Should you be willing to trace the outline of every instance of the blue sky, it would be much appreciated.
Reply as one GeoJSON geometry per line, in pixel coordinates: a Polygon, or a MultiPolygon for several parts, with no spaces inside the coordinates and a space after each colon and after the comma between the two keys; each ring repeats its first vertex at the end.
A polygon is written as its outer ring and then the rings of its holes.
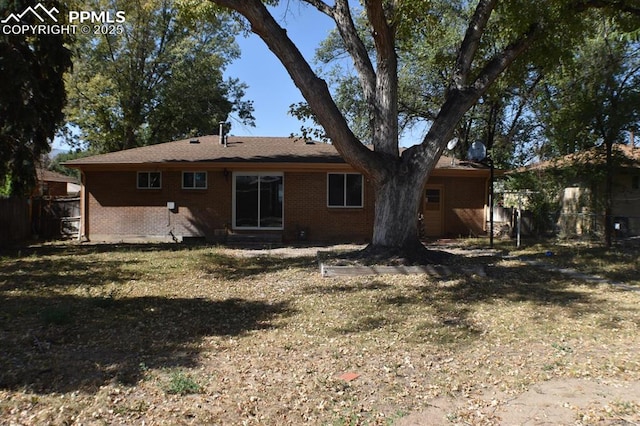
{"type": "MultiPolygon", "coordinates": [[[[236,78],[250,86],[246,91],[245,99],[254,101],[255,127],[244,126],[236,120],[230,120],[232,124],[231,134],[239,136],[286,136],[299,133],[301,122],[287,114],[291,104],[303,101],[303,97],[295,86],[281,63],[258,36],[251,33],[247,38],[238,37],[237,41],[241,49],[241,57],[230,65],[225,72],[225,77],[236,78]]],[[[315,50],[333,27],[333,21],[309,6],[305,6],[293,1],[286,2],[271,10],[274,16],[313,67],[313,61],[315,50]]],[[[60,140],[54,140],[53,149],[68,149],[60,140]]]]}
{"type": "MultiPolygon", "coordinates": [[[[299,133],[301,122],[287,114],[291,104],[303,101],[302,96],[279,61],[258,36],[251,34],[246,38],[238,38],[242,56],[228,67],[225,76],[237,78],[249,86],[245,98],[254,102],[255,127],[245,126],[231,119],[232,126],[231,134],[241,136],[288,136],[293,133],[299,133]]],[[[333,27],[333,21],[309,6],[303,6],[296,2],[282,2],[272,13],[312,66],[315,50],[333,27]]]]}

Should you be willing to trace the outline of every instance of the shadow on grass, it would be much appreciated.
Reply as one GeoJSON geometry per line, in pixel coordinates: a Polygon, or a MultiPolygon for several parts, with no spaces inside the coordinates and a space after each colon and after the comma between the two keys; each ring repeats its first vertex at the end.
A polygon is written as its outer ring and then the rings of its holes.
{"type": "Polygon", "coordinates": [[[357,282],[348,284],[342,283],[338,285],[317,285],[305,287],[305,292],[309,294],[314,294],[355,293],[366,291],[383,290],[391,288],[391,285],[378,279],[376,279],[369,281],[358,280],[357,282]]]}
{"type": "Polygon", "coordinates": [[[4,249],[0,250],[0,257],[13,258],[18,258],[32,256],[53,256],[57,255],[70,256],[85,255],[107,253],[151,252],[158,251],[186,251],[203,246],[201,245],[196,245],[169,243],[118,243],[80,244],[73,242],[68,243],[35,245],[26,247],[17,247],[4,249]]]}
{"type": "Polygon", "coordinates": [[[202,340],[208,336],[240,336],[250,331],[272,328],[272,320],[293,314],[288,302],[270,303],[240,299],[217,301],[201,299],[171,299],[155,297],[146,297],[126,299],[86,298],[69,296],[47,297],[17,296],[5,296],[1,298],[0,331],[3,349],[0,353],[0,389],[26,389],[37,393],[66,392],[77,390],[92,392],[108,382],[132,384],[143,378],[145,369],[181,366],[194,366],[198,361],[202,340]]]}
{"type": "Polygon", "coordinates": [[[17,290],[26,291],[53,290],[57,288],[70,287],[88,288],[102,287],[111,283],[116,284],[123,283],[140,278],[140,273],[133,270],[144,261],[134,254],[138,253],[159,252],[169,252],[192,249],[191,247],[174,244],[103,244],[99,245],[60,244],[56,245],[46,245],[0,251],[0,292],[17,290]],[[132,257],[125,257],[120,260],[97,256],[99,254],[123,254],[131,253],[132,257]]]}
{"type": "MultiPolygon", "coordinates": [[[[143,378],[147,368],[197,365],[203,341],[209,336],[241,336],[248,332],[274,327],[274,321],[294,313],[287,301],[270,303],[249,298],[220,300],[193,298],[171,298],[158,296],[125,297],[132,280],[142,279],[161,280],[148,259],[163,260],[163,252],[194,249],[193,247],[167,244],[128,244],[124,245],[60,245],[31,248],[12,253],[4,252],[0,260],[0,389],[26,389],[37,393],[66,392],[79,390],[92,392],[108,382],[132,384],[143,378]],[[159,256],[148,256],[148,252],[157,252],[159,256]],[[126,255],[108,256],[112,253],[126,255]]],[[[190,254],[176,260],[185,268],[194,267],[184,259],[192,259],[190,254]]],[[[170,274],[181,274],[182,269],[172,269],[170,274]]],[[[175,258],[167,255],[167,262],[175,258]]]]}
{"type": "MultiPolygon", "coordinates": [[[[306,288],[307,293],[351,297],[357,296],[361,302],[353,304],[355,311],[353,318],[333,330],[340,335],[373,331],[378,328],[390,327],[394,329],[408,323],[414,324],[407,338],[412,341],[429,342],[446,346],[464,344],[480,338],[484,332],[474,321],[476,306],[480,304],[528,303],[538,306],[542,309],[555,308],[552,314],[574,318],[589,313],[597,313],[601,308],[598,297],[589,291],[591,284],[571,280],[561,274],[543,271],[531,266],[498,266],[486,267],[487,277],[463,273],[454,273],[443,280],[417,274],[413,285],[404,284],[396,291],[382,279],[374,276],[364,276],[354,281],[328,280],[327,285],[306,288]],[[424,315],[421,321],[415,315],[424,315]]],[[[460,259],[459,264],[466,260],[460,259]]]]}
{"type": "Polygon", "coordinates": [[[303,257],[283,257],[264,255],[266,256],[255,256],[241,257],[215,252],[203,254],[200,258],[199,263],[199,268],[206,273],[216,278],[227,280],[237,280],[262,274],[270,273],[292,268],[299,268],[308,269],[317,268],[316,258],[311,256],[303,257]]]}

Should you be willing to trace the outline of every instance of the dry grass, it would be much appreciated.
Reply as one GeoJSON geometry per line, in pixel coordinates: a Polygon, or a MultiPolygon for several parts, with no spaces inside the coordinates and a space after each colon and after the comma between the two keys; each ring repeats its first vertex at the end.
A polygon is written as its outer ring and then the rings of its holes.
{"type": "Polygon", "coordinates": [[[633,246],[620,245],[607,249],[600,244],[584,242],[552,243],[537,243],[516,252],[523,256],[530,256],[558,266],[573,268],[582,272],[593,274],[604,277],[610,280],[640,287],[640,248],[637,244],[633,246]]]}
{"type": "MultiPolygon", "coordinates": [[[[640,381],[640,292],[624,291],[608,286],[588,284],[510,260],[480,256],[473,261],[487,264],[488,277],[455,275],[444,281],[422,276],[390,276],[329,279],[320,278],[315,257],[254,256],[245,258],[223,248],[164,245],[113,246],[46,246],[0,257],[0,422],[19,424],[314,424],[334,425],[399,423],[407,414],[447,401],[446,421],[456,424],[499,424],[499,408],[534,384],[561,377],[618,382],[640,381]],[[338,377],[347,372],[358,373],[358,378],[348,381],[338,377]]],[[[597,411],[594,418],[612,422],[624,413],[625,418],[640,419],[639,401],[629,398],[597,411]]],[[[613,273],[637,278],[636,262],[620,262],[613,273]]],[[[585,413],[576,412],[577,425],[585,413]]]]}

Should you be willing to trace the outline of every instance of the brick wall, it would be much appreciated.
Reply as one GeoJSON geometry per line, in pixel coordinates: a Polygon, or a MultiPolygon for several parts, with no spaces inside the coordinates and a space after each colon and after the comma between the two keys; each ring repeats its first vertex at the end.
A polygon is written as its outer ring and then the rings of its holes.
{"type": "MultiPolygon", "coordinates": [[[[136,189],[136,171],[116,172],[85,172],[88,217],[86,235],[91,239],[119,239],[141,237],[171,238],[170,232],[179,237],[188,236],[203,236],[210,240],[216,240],[216,231],[232,225],[232,172],[226,174],[219,170],[208,170],[208,188],[204,190],[186,190],[181,188],[182,171],[162,171],[162,189],[136,189]],[[167,206],[168,201],[176,203],[176,209],[170,212],[167,206]]],[[[326,172],[308,173],[286,173],[284,175],[284,223],[283,238],[287,241],[297,241],[300,229],[306,231],[306,238],[311,241],[351,241],[364,242],[371,238],[373,219],[373,193],[365,181],[364,208],[327,208],[327,176],[326,172]]],[[[255,234],[259,231],[247,231],[255,234]]]]}
{"type": "Polygon", "coordinates": [[[288,240],[297,240],[297,232],[302,229],[308,234],[307,239],[314,241],[336,241],[365,242],[370,240],[373,228],[374,196],[370,185],[365,181],[363,208],[328,208],[327,203],[327,173],[323,172],[315,173],[285,173],[285,230],[284,237],[288,240]]]}
{"type": "MultiPolygon", "coordinates": [[[[219,170],[208,170],[208,188],[203,190],[186,190],[181,188],[182,173],[178,171],[162,171],[162,189],[136,189],[136,171],[110,172],[85,172],[88,220],[85,234],[91,239],[122,239],[136,237],[154,237],[171,239],[171,233],[177,237],[204,237],[209,240],[219,239],[219,231],[232,226],[232,173],[219,170]],[[171,211],[167,207],[167,202],[174,202],[177,208],[171,211]]],[[[372,236],[374,208],[374,195],[370,184],[365,180],[363,208],[328,208],[327,203],[327,172],[284,172],[284,229],[282,233],[284,241],[298,241],[300,231],[304,231],[308,241],[368,242],[372,236]]],[[[484,178],[431,177],[428,184],[444,184],[444,201],[443,234],[455,236],[484,233],[484,207],[486,190],[484,178]]],[[[253,234],[260,231],[246,231],[253,234]]]]}
{"type": "Polygon", "coordinates": [[[87,198],[87,237],[92,238],[97,236],[101,238],[150,237],[171,238],[171,234],[178,236],[197,236],[214,237],[216,229],[222,229],[231,220],[231,178],[220,171],[208,171],[208,189],[182,189],[182,171],[162,171],[162,189],[136,189],[137,171],[124,172],[85,172],[85,179],[87,198]],[[176,207],[173,211],[167,208],[167,202],[174,202],[176,207]]]}

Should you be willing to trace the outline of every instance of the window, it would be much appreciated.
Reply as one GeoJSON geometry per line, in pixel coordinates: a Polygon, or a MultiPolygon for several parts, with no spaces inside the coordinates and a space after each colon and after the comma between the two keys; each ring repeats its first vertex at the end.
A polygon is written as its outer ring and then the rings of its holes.
{"type": "Polygon", "coordinates": [[[441,194],[440,189],[426,189],[425,198],[426,210],[440,211],[441,194]]]}
{"type": "Polygon", "coordinates": [[[207,189],[207,172],[183,172],[182,177],[182,189],[207,189]]]}
{"type": "Polygon", "coordinates": [[[427,189],[426,191],[426,195],[425,199],[427,203],[439,203],[440,201],[440,190],[438,189],[427,189]]]}
{"type": "Polygon", "coordinates": [[[328,173],[328,207],[363,207],[363,178],[361,174],[349,173],[328,173]]]}
{"type": "Polygon", "coordinates": [[[234,204],[233,227],[241,229],[283,229],[283,218],[284,176],[280,173],[238,173],[234,174],[233,187],[234,204]]]}
{"type": "Polygon", "coordinates": [[[137,189],[161,189],[161,172],[137,172],[137,189]]]}

